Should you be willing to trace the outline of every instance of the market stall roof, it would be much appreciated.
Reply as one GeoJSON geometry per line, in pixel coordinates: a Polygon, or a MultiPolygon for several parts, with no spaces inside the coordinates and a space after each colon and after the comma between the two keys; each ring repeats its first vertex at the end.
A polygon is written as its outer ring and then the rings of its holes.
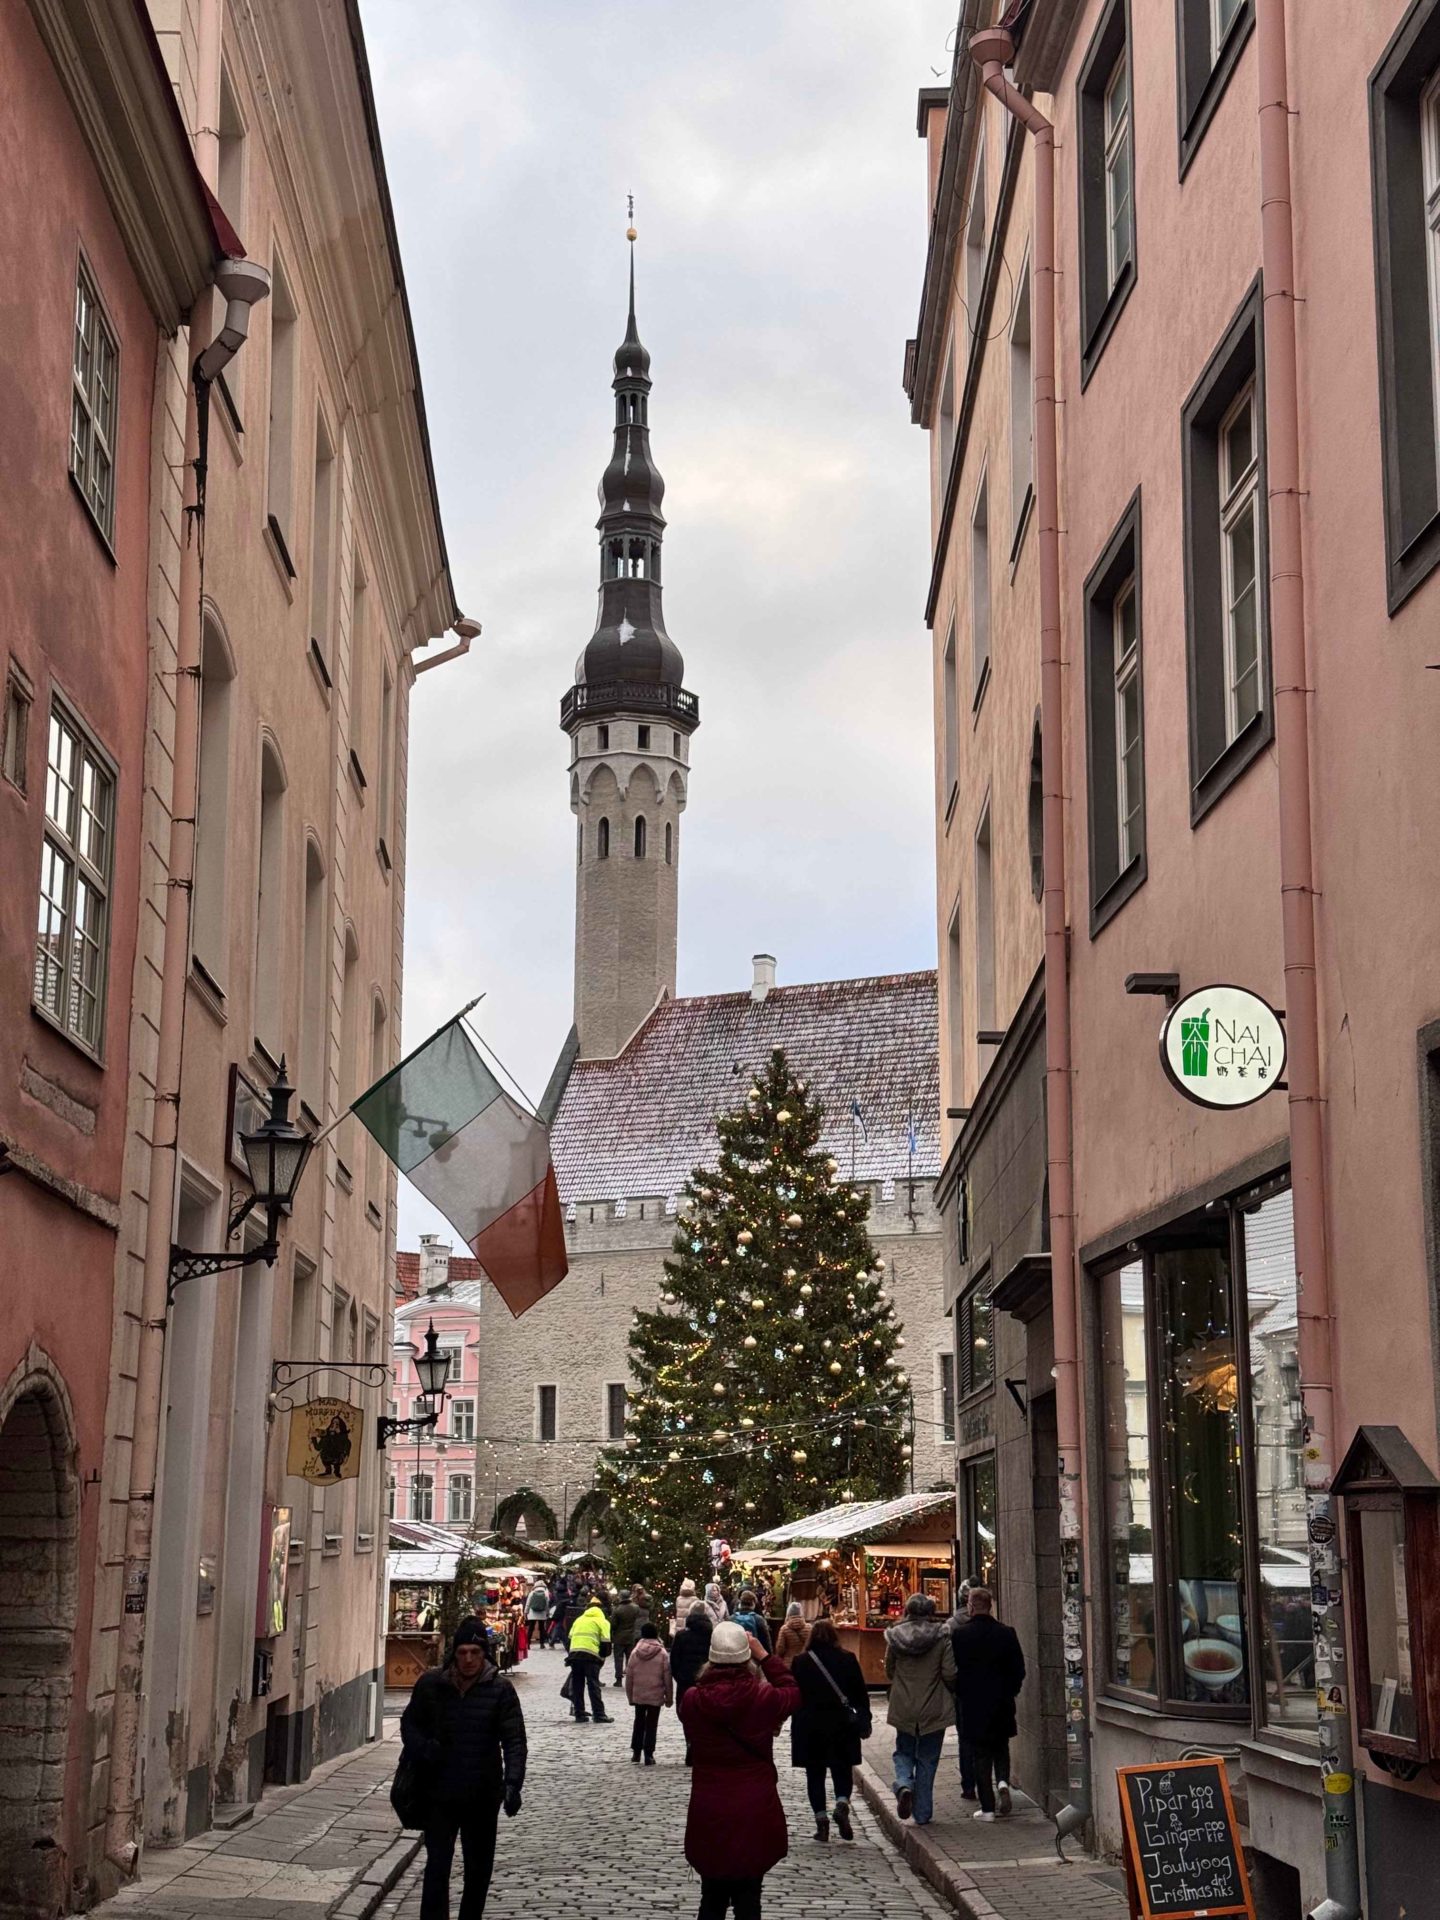
{"type": "Polygon", "coordinates": [[[881,1543],[889,1536],[902,1534],[911,1524],[954,1508],[954,1491],[944,1491],[907,1495],[884,1502],[847,1502],[756,1535],[742,1545],[739,1554],[764,1554],[786,1549],[831,1548],[847,1543],[881,1543]]]}
{"type": "MultiPolygon", "coordinates": [[[[507,1561],[513,1556],[500,1549],[487,1546],[463,1534],[421,1521],[391,1519],[387,1522],[389,1548],[402,1554],[437,1553],[458,1557],[460,1553],[468,1551],[472,1558],[485,1565],[507,1561]]],[[[436,1576],[416,1575],[417,1579],[436,1576]]]]}
{"type": "Polygon", "coordinates": [[[436,1583],[448,1584],[454,1582],[459,1553],[411,1551],[389,1552],[386,1558],[387,1581],[393,1585],[428,1585],[436,1583]]]}

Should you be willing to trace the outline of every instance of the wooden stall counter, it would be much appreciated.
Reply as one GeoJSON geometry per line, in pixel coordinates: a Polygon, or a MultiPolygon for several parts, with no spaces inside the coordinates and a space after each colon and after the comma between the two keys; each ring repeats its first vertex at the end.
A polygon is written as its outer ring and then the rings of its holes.
{"type": "Polygon", "coordinates": [[[866,1686],[884,1687],[888,1684],[884,1668],[885,1645],[885,1630],[836,1623],[836,1630],[840,1646],[857,1657],[866,1686]]]}
{"type": "Polygon", "coordinates": [[[422,1673],[439,1664],[440,1640],[437,1634],[416,1631],[389,1632],[385,1642],[385,1685],[387,1690],[411,1690],[422,1673]]]}

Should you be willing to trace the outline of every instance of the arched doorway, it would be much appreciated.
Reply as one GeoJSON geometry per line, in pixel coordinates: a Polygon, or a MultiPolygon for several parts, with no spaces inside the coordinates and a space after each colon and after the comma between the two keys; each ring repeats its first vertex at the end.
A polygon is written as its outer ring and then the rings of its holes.
{"type": "Polygon", "coordinates": [[[73,1675],[73,1645],[78,1581],[77,1540],[79,1506],[71,1432],[63,1386],[31,1354],[18,1377],[0,1389],[0,1723],[6,1730],[5,1764],[0,1783],[0,1910],[38,1916],[57,1915],[66,1909],[69,1869],[62,1819],[73,1675]]]}

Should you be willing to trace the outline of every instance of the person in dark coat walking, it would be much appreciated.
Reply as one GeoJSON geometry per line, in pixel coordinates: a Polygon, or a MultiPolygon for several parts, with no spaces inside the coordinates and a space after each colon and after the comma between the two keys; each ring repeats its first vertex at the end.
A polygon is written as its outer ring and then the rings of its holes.
{"type": "Polygon", "coordinates": [[[870,1734],[872,1719],[869,1695],[857,1657],[840,1646],[837,1631],[829,1619],[821,1618],[810,1629],[808,1645],[789,1664],[802,1700],[791,1721],[792,1766],[805,1768],[808,1799],[816,1819],[816,1841],[829,1841],[829,1821],[826,1809],[826,1776],[828,1770],[835,1792],[834,1821],[843,1841],[854,1840],[850,1811],[854,1767],[862,1760],[862,1741],[870,1734]]]}
{"type": "Polygon", "coordinates": [[[511,1818],[520,1811],[527,1753],[523,1713],[513,1685],[487,1658],[483,1627],[471,1619],[458,1628],[447,1665],[420,1675],[400,1721],[403,1746],[420,1770],[427,1804],[423,1830],[426,1855],[420,1910],[421,1920],[449,1920],[449,1887],[457,1835],[463,1851],[464,1887],[458,1920],[482,1920],[494,1861],[499,1810],[511,1818]]]}
{"type": "Polygon", "coordinates": [[[773,1737],[799,1703],[799,1691],[788,1668],[734,1622],[717,1623],[710,1640],[710,1660],[677,1708],[695,1757],[685,1838],[685,1858],[701,1877],[701,1900],[696,1920],[725,1920],[733,1905],[735,1920],[760,1920],[763,1875],[788,1852],[788,1834],[773,1761],[773,1737]]]}
{"type": "Polygon", "coordinates": [[[1025,1677],[1024,1657],[1016,1631],[993,1618],[993,1596],[987,1588],[974,1585],[967,1596],[968,1618],[951,1633],[955,1670],[955,1697],[962,1738],[973,1750],[975,1783],[981,1805],[973,1817],[980,1821],[993,1821],[997,1811],[1003,1816],[1011,1812],[1009,1741],[1017,1732],[1015,1704],[1025,1677]]]}
{"type": "MultiPolygon", "coordinates": [[[[686,1614],[683,1626],[673,1637],[670,1653],[671,1672],[675,1694],[677,1714],[684,1695],[696,1682],[708,1659],[713,1623],[702,1605],[696,1604],[686,1614]]],[[[685,1766],[692,1765],[692,1755],[688,1734],[685,1746],[685,1766]]]]}

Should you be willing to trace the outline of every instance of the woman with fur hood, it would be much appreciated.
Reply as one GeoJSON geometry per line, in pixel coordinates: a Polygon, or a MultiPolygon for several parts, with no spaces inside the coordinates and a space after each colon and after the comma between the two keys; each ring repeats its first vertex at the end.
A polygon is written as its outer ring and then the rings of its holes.
{"type": "Polygon", "coordinates": [[[893,1775],[900,1819],[914,1818],[915,1824],[928,1824],[933,1815],[933,1784],[941,1754],[946,1728],[953,1723],[956,1670],[948,1623],[937,1619],[934,1599],[918,1592],[907,1599],[903,1621],[886,1630],[885,1671],[890,1682],[887,1721],[896,1731],[893,1775]]]}
{"type": "Polygon", "coordinates": [[[625,1667],[623,1683],[626,1695],[634,1710],[632,1737],[632,1762],[655,1765],[655,1748],[661,1707],[673,1705],[674,1692],[669,1658],[658,1637],[658,1628],[647,1619],[639,1629],[639,1635],[625,1667]]]}
{"type": "Polygon", "coordinates": [[[676,1598],[673,1615],[673,1626],[676,1634],[682,1629],[688,1615],[692,1609],[703,1605],[696,1588],[694,1580],[687,1576],[681,1581],[676,1598]]]}

